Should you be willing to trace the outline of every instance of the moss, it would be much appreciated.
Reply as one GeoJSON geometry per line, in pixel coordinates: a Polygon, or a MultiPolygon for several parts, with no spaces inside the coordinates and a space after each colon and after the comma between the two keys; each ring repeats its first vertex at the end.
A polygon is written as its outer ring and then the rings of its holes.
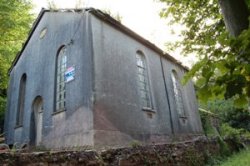
{"type": "Polygon", "coordinates": [[[136,147],[142,146],[141,142],[137,141],[138,140],[134,140],[130,142],[129,145],[129,146],[133,148],[138,148],[136,147]]]}

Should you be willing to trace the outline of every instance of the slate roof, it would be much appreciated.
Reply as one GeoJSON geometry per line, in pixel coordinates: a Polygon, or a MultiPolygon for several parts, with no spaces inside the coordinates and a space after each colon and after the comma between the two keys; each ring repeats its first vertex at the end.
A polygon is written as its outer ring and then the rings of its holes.
{"type": "Polygon", "coordinates": [[[46,12],[88,12],[94,15],[103,21],[109,24],[115,28],[123,32],[129,36],[133,38],[146,46],[151,49],[163,56],[172,62],[183,68],[188,71],[190,69],[189,68],[183,65],[182,64],[182,63],[171,56],[149,41],[145,39],[127,27],[120,23],[120,22],[113,18],[109,15],[105,13],[100,10],[94,8],[74,9],[62,9],[50,10],[42,8],[37,18],[34,22],[32,27],[28,35],[28,37],[23,46],[20,52],[18,53],[13,61],[11,66],[9,70],[9,75],[21,56],[31,37],[36,28],[43,16],[46,12]]]}

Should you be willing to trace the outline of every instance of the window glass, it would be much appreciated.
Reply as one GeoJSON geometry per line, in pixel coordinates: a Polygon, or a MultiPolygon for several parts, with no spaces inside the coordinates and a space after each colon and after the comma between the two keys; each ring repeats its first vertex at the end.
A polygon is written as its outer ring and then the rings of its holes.
{"type": "Polygon", "coordinates": [[[65,84],[65,75],[67,59],[66,51],[66,47],[64,45],[60,50],[57,57],[56,80],[56,111],[60,111],[65,110],[66,97],[65,84]]]}
{"type": "Polygon", "coordinates": [[[148,75],[146,63],[144,55],[140,52],[138,51],[136,55],[137,65],[138,87],[140,96],[142,105],[143,107],[147,107],[151,108],[152,106],[150,94],[149,84],[149,80],[148,75]]]}
{"type": "Polygon", "coordinates": [[[177,111],[180,116],[185,116],[184,112],[183,101],[182,97],[181,86],[179,81],[178,76],[175,70],[173,70],[171,74],[172,81],[173,85],[173,89],[174,95],[176,106],[177,111]]]}
{"type": "Polygon", "coordinates": [[[40,33],[40,37],[39,35],[40,39],[44,38],[44,36],[45,36],[47,32],[47,28],[43,28],[40,33]]]}
{"type": "Polygon", "coordinates": [[[19,92],[18,107],[16,121],[16,125],[18,126],[22,125],[23,121],[24,107],[25,99],[26,83],[26,74],[23,74],[20,81],[19,92]]]}

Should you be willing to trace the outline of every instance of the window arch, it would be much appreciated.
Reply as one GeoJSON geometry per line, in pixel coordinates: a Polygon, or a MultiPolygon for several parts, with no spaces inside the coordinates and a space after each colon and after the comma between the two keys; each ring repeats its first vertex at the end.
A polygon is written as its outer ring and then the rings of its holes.
{"type": "Polygon", "coordinates": [[[138,82],[138,86],[141,102],[143,107],[145,107],[152,108],[152,104],[150,91],[150,87],[148,73],[147,69],[146,60],[144,55],[141,51],[137,51],[136,54],[137,70],[138,82]]]}
{"type": "Polygon", "coordinates": [[[66,48],[67,47],[63,46],[59,49],[56,61],[56,95],[55,93],[56,99],[56,106],[55,111],[61,111],[65,110],[66,102],[66,98],[65,81],[65,73],[67,65],[66,66],[67,62],[66,48]]]}
{"type": "Polygon", "coordinates": [[[23,74],[20,81],[19,90],[18,103],[18,107],[16,119],[16,126],[21,126],[23,123],[24,106],[25,100],[26,84],[27,77],[26,74],[23,74]]]}
{"type": "Polygon", "coordinates": [[[185,116],[183,103],[182,94],[181,87],[177,73],[175,70],[172,70],[171,77],[173,85],[174,96],[175,100],[176,106],[177,111],[180,116],[185,116]]]}

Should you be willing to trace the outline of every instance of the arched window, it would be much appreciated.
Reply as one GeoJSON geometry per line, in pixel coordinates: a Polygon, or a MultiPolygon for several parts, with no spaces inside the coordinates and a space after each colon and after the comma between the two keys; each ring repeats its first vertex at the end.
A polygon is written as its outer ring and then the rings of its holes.
{"type": "Polygon", "coordinates": [[[64,45],[63,47],[61,47],[58,53],[56,63],[56,96],[56,108],[55,110],[56,112],[65,110],[66,102],[66,98],[65,81],[65,77],[66,65],[67,61],[66,48],[64,45]]]}
{"type": "Polygon", "coordinates": [[[136,54],[137,66],[138,74],[137,72],[138,78],[138,85],[141,101],[143,107],[144,107],[152,108],[152,105],[150,92],[149,81],[147,67],[145,57],[141,51],[137,51],[136,54]]]}
{"type": "Polygon", "coordinates": [[[183,102],[182,96],[181,87],[177,73],[175,70],[172,70],[171,76],[173,85],[174,96],[176,105],[176,108],[179,115],[183,117],[184,115],[185,117],[183,102]]]}
{"type": "Polygon", "coordinates": [[[18,106],[16,120],[16,126],[21,126],[23,123],[24,106],[25,100],[26,83],[27,76],[25,75],[27,74],[23,74],[20,81],[19,90],[18,106]]]}

